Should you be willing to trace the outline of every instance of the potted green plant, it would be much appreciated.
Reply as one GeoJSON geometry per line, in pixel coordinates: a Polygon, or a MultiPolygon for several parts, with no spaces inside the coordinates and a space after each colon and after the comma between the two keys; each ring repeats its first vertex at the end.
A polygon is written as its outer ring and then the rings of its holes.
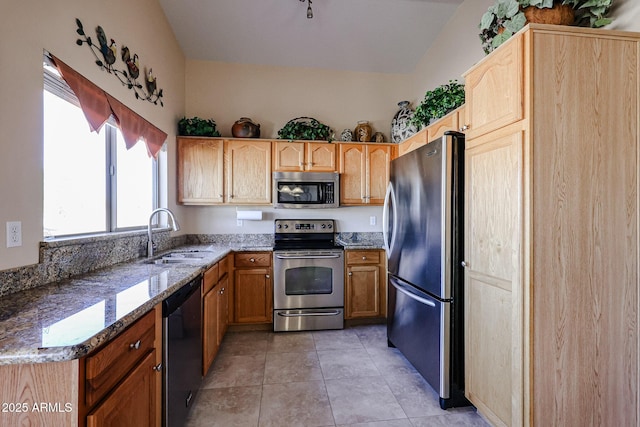
{"type": "Polygon", "coordinates": [[[479,35],[483,49],[487,54],[497,47],[530,22],[547,23],[551,24],[587,26],[597,28],[609,24],[612,20],[607,17],[613,0],[495,0],[482,17],[479,26],[481,31],[479,35]],[[554,12],[550,17],[549,12],[554,12]]]}
{"type": "Polygon", "coordinates": [[[465,100],[465,96],[464,85],[452,80],[447,84],[441,85],[430,91],[427,91],[423,100],[416,108],[411,121],[415,125],[420,128],[428,126],[431,121],[440,118],[464,104],[465,100]]]}
{"type": "Polygon", "coordinates": [[[295,140],[321,140],[332,141],[332,133],[330,128],[326,125],[313,118],[307,117],[300,117],[288,121],[278,132],[278,139],[295,140]]]}
{"type": "Polygon", "coordinates": [[[217,129],[216,122],[212,119],[202,119],[198,117],[188,118],[184,117],[178,121],[178,134],[182,136],[196,136],[217,137],[222,136],[217,129]]]}

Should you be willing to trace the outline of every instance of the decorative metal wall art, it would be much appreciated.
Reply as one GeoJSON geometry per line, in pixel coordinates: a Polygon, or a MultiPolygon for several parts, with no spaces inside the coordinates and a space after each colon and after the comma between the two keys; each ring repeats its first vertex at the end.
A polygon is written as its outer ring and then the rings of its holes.
{"type": "Polygon", "coordinates": [[[95,63],[101,68],[111,74],[115,75],[123,85],[134,91],[136,99],[146,100],[156,105],[159,104],[163,107],[163,89],[158,89],[156,78],[152,72],[152,68],[145,69],[144,76],[144,87],[138,80],[140,73],[139,59],[137,54],[131,55],[130,49],[126,46],[121,46],[121,51],[120,58],[125,65],[127,69],[118,69],[114,66],[117,58],[117,45],[114,39],[107,37],[101,25],[96,27],[96,32],[98,44],[94,43],[90,36],[87,36],[80,20],[76,18],[77,29],[76,33],[82,37],[76,40],[76,44],[80,46],[87,44],[90,48],[93,54],[96,59],[95,63]]]}

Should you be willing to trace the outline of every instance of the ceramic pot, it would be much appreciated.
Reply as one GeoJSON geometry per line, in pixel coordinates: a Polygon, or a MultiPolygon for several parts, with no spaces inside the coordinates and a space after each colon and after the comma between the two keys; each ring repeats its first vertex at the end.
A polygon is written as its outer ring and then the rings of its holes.
{"type": "Polygon", "coordinates": [[[371,139],[372,129],[368,121],[359,121],[354,131],[354,135],[357,142],[369,142],[371,139]]]}
{"type": "Polygon", "coordinates": [[[250,118],[242,117],[233,124],[232,129],[232,133],[233,137],[240,138],[260,138],[260,125],[253,122],[250,118]]]}
{"type": "Polygon", "coordinates": [[[351,129],[344,129],[341,134],[341,141],[346,142],[352,141],[353,139],[353,133],[351,129]]]}
{"type": "Polygon", "coordinates": [[[371,139],[371,142],[381,143],[385,142],[384,140],[384,136],[382,132],[375,132],[371,139]]]}

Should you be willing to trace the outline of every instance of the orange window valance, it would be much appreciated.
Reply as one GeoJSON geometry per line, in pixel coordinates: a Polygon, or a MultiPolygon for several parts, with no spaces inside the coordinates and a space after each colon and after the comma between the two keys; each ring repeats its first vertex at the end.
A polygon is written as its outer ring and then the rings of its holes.
{"type": "Polygon", "coordinates": [[[77,97],[84,114],[92,130],[97,132],[109,118],[113,115],[124,137],[127,148],[134,146],[140,139],[144,140],[149,154],[155,158],[166,140],[167,134],[130,109],[54,56],[50,55],[62,77],[73,91],[77,97]]]}

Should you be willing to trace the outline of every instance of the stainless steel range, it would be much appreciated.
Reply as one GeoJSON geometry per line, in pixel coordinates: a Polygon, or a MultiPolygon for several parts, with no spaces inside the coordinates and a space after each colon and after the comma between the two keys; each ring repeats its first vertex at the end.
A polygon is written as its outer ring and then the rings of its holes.
{"type": "Polygon", "coordinates": [[[299,220],[283,219],[275,219],[274,269],[274,331],[290,331],[332,329],[342,329],[344,325],[344,252],[343,247],[335,243],[335,221],[324,219],[317,220],[303,219],[299,220]]]}

